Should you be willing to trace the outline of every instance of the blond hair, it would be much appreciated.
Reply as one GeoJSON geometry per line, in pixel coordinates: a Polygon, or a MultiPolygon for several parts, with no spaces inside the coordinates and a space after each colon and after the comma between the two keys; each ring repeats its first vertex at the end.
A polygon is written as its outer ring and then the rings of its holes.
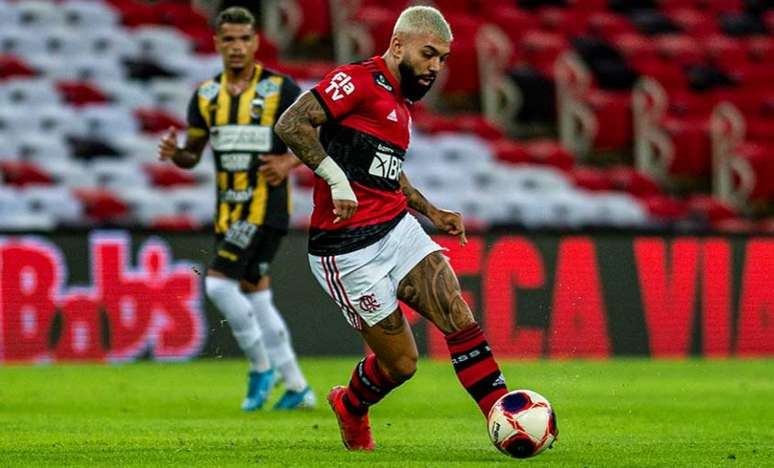
{"type": "Polygon", "coordinates": [[[435,8],[427,6],[412,6],[403,11],[396,22],[393,31],[393,35],[400,33],[408,33],[431,34],[441,39],[446,42],[452,42],[453,38],[450,26],[443,16],[441,12],[435,8]]]}

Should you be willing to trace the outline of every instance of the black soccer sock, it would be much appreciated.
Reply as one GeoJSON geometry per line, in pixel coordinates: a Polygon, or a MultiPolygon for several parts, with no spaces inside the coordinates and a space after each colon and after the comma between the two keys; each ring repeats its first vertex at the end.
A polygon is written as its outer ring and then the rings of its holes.
{"type": "Polygon", "coordinates": [[[504,378],[485,338],[479,324],[475,323],[466,329],[446,335],[446,339],[454,369],[460,382],[477,403],[486,418],[490,409],[497,400],[507,392],[504,378]]]}

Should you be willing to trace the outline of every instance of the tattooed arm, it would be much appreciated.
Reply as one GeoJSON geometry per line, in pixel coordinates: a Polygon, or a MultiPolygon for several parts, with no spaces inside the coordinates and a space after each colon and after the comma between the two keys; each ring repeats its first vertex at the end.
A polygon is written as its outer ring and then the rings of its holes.
{"type": "Polygon", "coordinates": [[[275,133],[279,136],[302,162],[314,170],[318,167],[321,161],[325,159],[327,155],[319,139],[316,128],[327,121],[327,117],[323,108],[314,96],[310,92],[306,92],[281,115],[274,128],[275,133]]]}
{"type": "Polygon", "coordinates": [[[327,155],[318,137],[316,128],[327,121],[327,115],[317,98],[309,92],[306,92],[284,112],[275,125],[274,131],[286,144],[301,161],[312,169],[329,184],[334,207],[335,223],[345,220],[354,215],[357,207],[357,199],[350,185],[344,172],[333,159],[327,155]]]}
{"type": "Polygon", "coordinates": [[[409,207],[426,216],[432,222],[435,227],[441,231],[460,238],[460,243],[464,246],[467,242],[462,215],[459,213],[437,208],[430,202],[415,188],[411,185],[404,172],[400,174],[400,186],[403,193],[407,198],[409,207]]]}

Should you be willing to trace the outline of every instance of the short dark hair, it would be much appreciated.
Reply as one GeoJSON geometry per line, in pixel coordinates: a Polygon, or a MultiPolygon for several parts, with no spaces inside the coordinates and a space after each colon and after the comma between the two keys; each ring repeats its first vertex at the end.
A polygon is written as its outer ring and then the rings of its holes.
{"type": "Polygon", "coordinates": [[[224,24],[243,24],[250,25],[253,31],[257,31],[255,17],[247,9],[240,7],[230,7],[220,12],[215,19],[215,29],[219,32],[224,24]]]}

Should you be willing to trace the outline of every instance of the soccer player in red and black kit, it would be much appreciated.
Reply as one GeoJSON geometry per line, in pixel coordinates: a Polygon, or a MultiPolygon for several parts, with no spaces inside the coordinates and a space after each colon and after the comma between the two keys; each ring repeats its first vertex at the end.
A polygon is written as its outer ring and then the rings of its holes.
{"type": "Polygon", "coordinates": [[[406,9],[397,20],[388,50],[383,56],[336,68],[310,91],[303,94],[281,117],[274,129],[296,155],[317,173],[309,242],[309,263],[319,283],[337,303],[349,323],[358,330],[373,352],[357,364],[347,387],[335,387],[327,397],[338,420],[345,446],[351,450],[372,450],[374,446],[368,418],[368,409],[415,373],[418,354],[413,335],[398,305],[398,298],[418,311],[444,333],[458,378],[486,416],[495,401],[507,392],[505,381],[478,324],[462,298],[458,280],[438,246],[407,211],[409,207],[426,216],[439,230],[459,237],[462,244],[467,243],[461,214],[435,208],[412,186],[401,169],[410,138],[410,102],[420,100],[431,87],[449,53],[453,34],[439,10],[419,6],[406,9]]]}

